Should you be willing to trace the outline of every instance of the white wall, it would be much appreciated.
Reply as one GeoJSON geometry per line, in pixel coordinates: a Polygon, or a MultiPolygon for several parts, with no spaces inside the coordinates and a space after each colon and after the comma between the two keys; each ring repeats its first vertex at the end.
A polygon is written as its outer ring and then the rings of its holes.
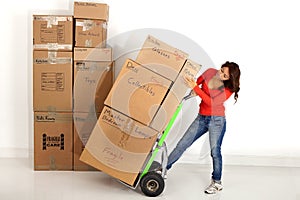
{"type": "MultiPolygon", "coordinates": [[[[108,27],[108,37],[112,38],[122,33],[137,29],[150,28],[171,30],[185,36],[203,48],[217,67],[227,60],[237,62],[242,70],[240,96],[237,104],[233,105],[233,98],[227,102],[227,130],[223,146],[223,153],[228,162],[243,162],[244,155],[250,163],[253,157],[270,158],[275,162],[281,158],[281,165],[299,165],[300,152],[298,123],[298,113],[300,113],[298,89],[299,68],[300,26],[299,28],[300,14],[295,0],[264,0],[240,1],[236,0],[222,1],[187,0],[183,1],[176,0],[170,1],[153,0],[149,1],[127,0],[128,1],[107,0],[102,2],[110,4],[110,17],[108,27]],[[229,160],[235,156],[241,160],[229,160]]],[[[27,157],[32,149],[33,130],[32,125],[32,83],[31,54],[32,14],[72,13],[73,0],[16,0],[6,2],[6,6],[1,9],[1,34],[0,43],[1,67],[0,76],[1,90],[0,107],[1,111],[0,120],[0,157],[11,157],[18,156],[27,157]]],[[[186,158],[190,156],[193,161],[205,152],[205,136],[188,150],[186,158]]],[[[197,107],[197,100],[191,100],[185,105],[183,114],[184,124],[188,124],[192,118],[187,113],[195,111],[197,107]]]]}

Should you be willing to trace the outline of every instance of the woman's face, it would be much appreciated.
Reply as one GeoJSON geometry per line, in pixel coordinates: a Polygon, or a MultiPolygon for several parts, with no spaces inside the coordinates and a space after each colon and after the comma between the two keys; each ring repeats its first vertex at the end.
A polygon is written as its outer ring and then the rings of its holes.
{"type": "Polygon", "coordinates": [[[225,81],[230,79],[229,68],[227,67],[222,67],[218,72],[220,80],[225,81]]]}

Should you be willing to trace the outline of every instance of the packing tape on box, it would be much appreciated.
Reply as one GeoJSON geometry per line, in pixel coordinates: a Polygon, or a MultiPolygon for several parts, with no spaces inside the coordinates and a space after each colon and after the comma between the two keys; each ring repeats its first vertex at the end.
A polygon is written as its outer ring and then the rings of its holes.
{"type": "Polygon", "coordinates": [[[87,40],[89,39],[85,40],[85,47],[92,47],[92,40],[90,39],[91,40],[87,40]]]}
{"type": "Polygon", "coordinates": [[[73,20],[72,16],[34,16],[34,20],[43,21],[47,21],[47,28],[51,28],[54,25],[58,25],[58,22],[61,21],[71,21],[73,20]]]}
{"type": "Polygon", "coordinates": [[[48,112],[42,111],[44,112],[39,112],[35,113],[35,121],[38,122],[60,122],[58,123],[72,122],[73,120],[73,116],[71,114],[65,113],[61,113],[54,111],[53,112],[49,111],[48,112]]]}
{"type": "MultiPolygon", "coordinates": [[[[91,20],[84,20],[82,21],[76,21],[76,26],[80,27],[84,27],[82,29],[82,31],[87,31],[94,28],[96,26],[100,26],[98,25],[99,21],[91,20]]],[[[101,21],[101,25],[103,29],[107,29],[107,23],[103,21],[101,21]]]]}
{"type": "Polygon", "coordinates": [[[33,62],[35,63],[33,64],[65,64],[72,63],[72,58],[70,57],[57,57],[57,52],[48,52],[48,58],[35,58],[33,62]]]}
{"type": "Polygon", "coordinates": [[[95,24],[93,20],[84,20],[82,21],[76,21],[76,26],[82,27],[82,31],[87,31],[95,27],[95,24]]]}
{"type": "MultiPolygon", "coordinates": [[[[77,62],[73,65],[75,65],[76,70],[81,71],[91,71],[89,72],[99,71],[104,68],[101,66],[97,66],[97,63],[99,62],[89,61],[79,61],[81,62],[77,62]],[[86,66],[87,64],[85,63],[95,64],[90,67],[86,66]]],[[[108,72],[109,71],[112,69],[111,63],[109,64],[107,64],[109,65],[105,67],[104,71],[108,72]]]]}
{"type": "Polygon", "coordinates": [[[41,49],[54,50],[52,51],[59,50],[72,50],[72,45],[70,44],[64,44],[52,43],[48,43],[46,44],[34,44],[33,47],[35,49],[41,49]]]}

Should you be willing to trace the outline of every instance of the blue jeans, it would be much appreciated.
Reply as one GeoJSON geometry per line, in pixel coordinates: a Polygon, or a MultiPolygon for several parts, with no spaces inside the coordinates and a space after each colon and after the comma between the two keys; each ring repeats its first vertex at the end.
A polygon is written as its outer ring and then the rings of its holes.
{"type": "Polygon", "coordinates": [[[209,137],[211,154],[213,166],[212,179],[219,181],[221,180],[222,172],[222,163],[221,146],[222,142],[226,129],[226,120],[224,116],[204,116],[199,114],[189,127],[182,138],[180,140],[175,148],[168,157],[167,169],[170,169],[175,162],[180,158],[187,148],[191,146],[197,139],[207,132],[209,132],[209,137]]]}

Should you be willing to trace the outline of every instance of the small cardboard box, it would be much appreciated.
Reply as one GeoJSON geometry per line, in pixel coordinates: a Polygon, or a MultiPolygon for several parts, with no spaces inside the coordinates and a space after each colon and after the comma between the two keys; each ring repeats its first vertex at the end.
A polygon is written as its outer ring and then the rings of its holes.
{"type": "Polygon", "coordinates": [[[75,19],[75,26],[76,24],[75,31],[75,47],[85,47],[102,48],[106,47],[107,31],[107,24],[105,21],[93,19],[75,19]]]}
{"type": "Polygon", "coordinates": [[[96,170],[95,168],[79,160],[79,159],[90,136],[94,127],[97,122],[100,113],[81,113],[75,112],[74,114],[73,112],[74,132],[73,139],[74,143],[73,146],[74,150],[73,159],[73,169],[76,171],[92,171],[96,170]]]}
{"type": "Polygon", "coordinates": [[[133,186],[137,177],[142,170],[148,155],[153,147],[156,140],[158,132],[126,116],[119,112],[108,107],[104,107],[96,124],[81,156],[80,160],[124,182],[133,186]]]}
{"type": "Polygon", "coordinates": [[[72,138],[73,126],[72,113],[46,112],[34,112],[34,170],[72,170],[73,166],[73,142],[72,138]]]}
{"type": "Polygon", "coordinates": [[[201,68],[201,65],[196,63],[192,60],[188,59],[185,63],[179,75],[172,86],[169,92],[164,101],[159,109],[150,126],[151,127],[156,130],[161,132],[164,131],[167,125],[171,119],[182,99],[183,99],[190,88],[185,84],[184,77],[187,77],[195,79],[198,77],[196,77],[201,68]]]}
{"type": "Polygon", "coordinates": [[[108,5],[103,3],[85,2],[74,2],[74,18],[93,19],[99,19],[104,21],[108,21],[109,17],[109,7],[108,5]]]}
{"type": "Polygon", "coordinates": [[[33,107],[34,111],[51,111],[72,112],[72,52],[34,51],[33,54],[33,107]]]}
{"type": "Polygon", "coordinates": [[[136,62],[146,67],[167,78],[172,81],[175,81],[176,78],[188,56],[188,54],[178,49],[171,46],[164,42],[159,40],[153,36],[149,35],[145,41],[143,45],[141,50],[140,50],[136,59],[136,62]]]}
{"type": "Polygon", "coordinates": [[[171,84],[171,81],[151,71],[132,60],[127,58],[113,86],[104,103],[106,105],[117,110],[130,117],[146,125],[149,125],[163,100],[171,84]]]}
{"type": "Polygon", "coordinates": [[[103,108],[105,100],[111,89],[113,85],[113,74],[114,76],[113,63],[111,62],[102,62],[80,61],[74,61],[74,75],[73,98],[74,102],[73,103],[73,112],[100,112],[103,108]]]}
{"type": "Polygon", "coordinates": [[[73,51],[73,16],[51,15],[33,15],[33,50],[44,50],[49,51],[47,50],[62,51],[73,51]]]}

